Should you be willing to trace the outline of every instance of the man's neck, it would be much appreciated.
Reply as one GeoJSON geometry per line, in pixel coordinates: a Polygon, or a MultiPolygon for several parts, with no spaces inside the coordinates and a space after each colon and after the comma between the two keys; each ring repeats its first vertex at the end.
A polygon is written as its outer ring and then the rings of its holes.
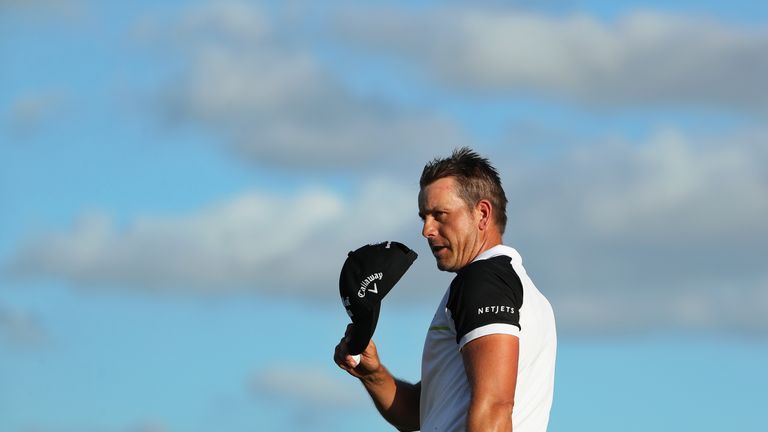
{"type": "Polygon", "coordinates": [[[491,236],[487,236],[481,243],[477,251],[472,258],[471,262],[475,260],[479,255],[488,250],[494,247],[502,244],[502,239],[500,235],[493,235],[491,236]]]}

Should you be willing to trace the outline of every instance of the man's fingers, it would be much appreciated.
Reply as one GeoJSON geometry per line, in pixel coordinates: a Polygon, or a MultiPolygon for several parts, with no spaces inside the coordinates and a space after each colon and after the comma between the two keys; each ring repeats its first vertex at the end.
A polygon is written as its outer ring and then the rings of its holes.
{"type": "Polygon", "coordinates": [[[357,366],[358,362],[355,362],[354,358],[349,353],[347,347],[347,337],[345,334],[345,337],[341,339],[339,343],[336,347],[334,353],[334,362],[341,368],[347,371],[349,371],[357,366]]]}
{"type": "Polygon", "coordinates": [[[335,363],[341,367],[345,363],[346,351],[346,343],[343,337],[335,348],[333,357],[335,363]]]}
{"type": "Polygon", "coordinates": [[[351,323],[347,325],[344,336],[343,340],[346,342],[348,342],[352,332],[353,324],[351,323]]]}

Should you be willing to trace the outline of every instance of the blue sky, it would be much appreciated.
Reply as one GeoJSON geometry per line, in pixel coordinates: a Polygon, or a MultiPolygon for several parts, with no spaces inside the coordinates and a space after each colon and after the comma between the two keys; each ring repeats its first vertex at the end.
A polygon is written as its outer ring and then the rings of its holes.
{"type": "Polygon", "coordinates": [[[347,251],[366,243],[396,238],[422,255],[387,300],[376,336],[385,363],[399,376],[417,381],[424,331],[450,275],[438,273],[420,237],[415,201],[422,163],[464,144],[491,158],[500,170],[510,201],[506,241],[522,253],[531,276],[554,305],[560,337],[556,393],[550,430],[759,430],[768,356],[768,274],[763,263],[768,243],[768,89],[763,82],[768,69],[768,5],[747,1],[346,2],[116,2],[0,1],[0,430],[12,432],[126,432],[294,430],[388,430],[359,386],[331,363],[331,353],[348,320],[337,298],[337,275],[347,251]]]}

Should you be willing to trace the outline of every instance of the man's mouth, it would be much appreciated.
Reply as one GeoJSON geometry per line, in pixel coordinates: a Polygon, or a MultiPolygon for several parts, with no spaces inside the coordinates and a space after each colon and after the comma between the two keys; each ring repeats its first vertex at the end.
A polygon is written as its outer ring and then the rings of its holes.
{"type": "Polygon", "coordinates": [[[436,254],[443,250],[447,248],[447,246],[439,245],[430,245],[430,248],[433,254],[436,254]]]}

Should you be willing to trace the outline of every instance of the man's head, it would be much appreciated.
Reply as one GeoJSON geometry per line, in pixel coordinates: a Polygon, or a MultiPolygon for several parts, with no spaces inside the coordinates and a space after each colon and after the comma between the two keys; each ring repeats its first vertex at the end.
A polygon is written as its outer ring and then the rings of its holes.
{"type": "Polygon", "coordinates": [[[469,263],[481,252],[500,243],[506,224],[506,208],[507,200],[498,174],[489,161],[467,148],[461,148],[454,151],[450,157],[434,159],[425,166],[420,180],[419,213],[424,223],[422,234],[426,237],[437,261],[438,268],[445,271],[457,271],[469,263]]]}

